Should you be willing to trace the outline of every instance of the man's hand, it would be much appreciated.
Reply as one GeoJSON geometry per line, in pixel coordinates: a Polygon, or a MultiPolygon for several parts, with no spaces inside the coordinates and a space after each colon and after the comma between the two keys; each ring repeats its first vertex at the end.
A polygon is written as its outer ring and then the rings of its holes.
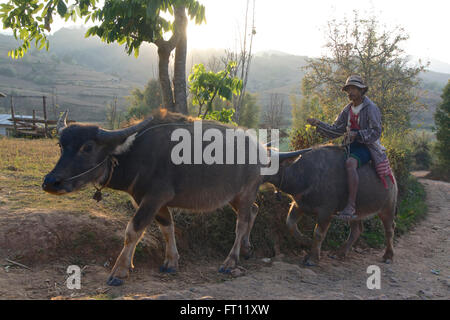
{"type": "Polygon", "coordinates": [[[358,134],[358,131],[351,131],[347,132],[345,137],[345,141],[349,141],[349,143],[352,143],[356,138],[358,134]]]}
{"type": "Polygon", "coordinates": [[[310,125],[315,126],[316,126],[321,122],[317,119],[311,118],[308,118],[307,121],[310,125]]]}

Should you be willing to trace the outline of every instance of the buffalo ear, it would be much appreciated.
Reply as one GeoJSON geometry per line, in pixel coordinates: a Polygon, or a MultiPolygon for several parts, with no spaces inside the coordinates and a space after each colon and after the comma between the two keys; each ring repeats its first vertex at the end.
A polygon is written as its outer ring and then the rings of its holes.
{"type": "Polygon", "coordinates": [[[125,153],[130,149],[133,144],[136,137],[137,133],[135,133],[133,134],[127,138],[126,139],[122,144],[117,145],[112,153],[114,155],[119,155],[125,153]]]}

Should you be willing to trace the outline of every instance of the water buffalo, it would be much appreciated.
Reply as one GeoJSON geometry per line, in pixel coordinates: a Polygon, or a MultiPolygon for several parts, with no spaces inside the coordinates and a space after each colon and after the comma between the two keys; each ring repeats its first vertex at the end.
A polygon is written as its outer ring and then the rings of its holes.
{"type": "MultiPolygon", "coordinates": [[[[161,271],[172,272],[177,269],[179,256],[176,245],[173,220],[169,207],[187,209],[191,211],[212,211],[229,203],[237,214],[236,235],[234,245],[218,271],[228,272],[236,266],[242,245],[242,254],[248,254],[250,249],[249,236],[259,207],[254,203],[259,186],[262,182],[261,169],[263,163],[250,164],[247,152],[245,164],[207,164],[200,162],[200,164],[175,164],[171,155],[177,142],[172,141],[172,134],[177,128],[182,128],[195,135],[194,119],[178,114],[161,111],[150,118],[128,128],[111,131],[102,129],[97,126],[73,124],[67,127],[65,121],[60,119],[58,129],[60,136],[61,156],[53,170],[45,176],[42,188],[47,192],[59,195],[77,190],[91,182],[106,187],[127,192],[135,202],[137,211],[126,227],[124,246],[108,278],[108,284],[119,285],[133,267],[133,258],[135,247],[154,217],[160,228],[166,243],[165,259],[161,271]]],[[[226,135],[225,130],[232,127],[213,121],[203,121],[203,129],[212,128],[226,135]]],[[[233,152],[235,160],[243,150],[237,150],[237,145],[233,152]]],[[[281,158],[288,156],[293,156],[299,153],[281,154],[281,158]]],[[[251,140],[246,136],[245,141],[247,148],[251,140]]],[[[205,145],[200,143],[200,152],[205,150],[205,145]]],[[[196,151],[195,141],[192,148],[192,155],[196,151]]]]}
{"type": "MultiPolygon", "coordinates": [[[[320,146],[304,154],[292,163],[282,162],[278,174],[273,176],[266,176],[265,181],[271,183],[280,190],[291,195],[293,199],[286,223],[291,233],[299,240],[304,242],[305,238],[298,229],[297,222],[303,213],[317,214],[317,223],[315,229],[310,253],[306,256],[304,261],[306,265],[314,265],[319,262],[321,246],[334,214],[345,207],[348,195],[347,186],[347,177],[345,167],[346,155],[343,148],[335,146],[320,146]]],[[[395,224],[394,220],[396,211],[397,195],[397,187],[394,176],[392,181],[386,179],[388,183],[387,190],[376,173],[373,165],[369,163],[358,169],[359,179],[359,184],[356,203],[356,210],[357,218],[350,221],[351,232],[348,239],[338,251],[338,256],[344,258],[363,230],[363,219],[378,215],[384,225],[386,242],[386,250],[382,260],[387,263],[393,261],[393,239],[395,224]]]]}

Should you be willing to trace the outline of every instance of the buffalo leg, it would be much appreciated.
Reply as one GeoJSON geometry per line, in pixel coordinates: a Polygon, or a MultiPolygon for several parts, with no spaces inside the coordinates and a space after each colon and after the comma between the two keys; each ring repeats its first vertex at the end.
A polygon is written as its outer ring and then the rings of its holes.
{"type": "Polygon", "coordinates": [[[255,194],[250,201],[244,196],[238,197],[232,201],[231,206],[237,210],[237,217],[235,233],[235,241],[231,250],[228,256],[218,271],[227,273],[234,269],[239,261],[240,249],[244,237],[249,230],[252,213],[252,209],[254,201],[256,196],[255,194]]]}
{"type": "Polygon", "coordinates": [[[350,227],[351,229],[350,234],[347,240],[343,245],[338,251],[337,254],[339,258],[345,258],[351,248],[355,242],[359,237],[361,234],[363,230],[363,222],[361,221],[351,221],[350,223],[350,227]]]}
{"type": "Polygon", "coordinates": [[[383,256],[383,262],[387,263],[391,263],[393,260],[394,252],[393,245],[393,241],[395,226],[395,220],[394,222],[395,214],[395,209],[390,209],[390,208],[382,211],[379,216],[384,226],[385,231],[386,247],[385,253],[383,256]]]}
{"type": "Polygon", "coordinates": [[[155,218],[162,233],[165,240],[165,258],[164,263],[160,269],[163,272],[175,272],[178,268],[178,262],[179,256],[176,244],[173,219],[171,212],[169,211],[167,207],[162,207],[159,212],[155,218]]]}
{"type": "Polygon", "coordinates": [[[258,213],[259,209],[258,205],[254,202],[251,208],[251,210],[250,219],[247,230],[243,237],[241,246],[242,254],[247,260],[251,255],[252,247],[250,241],[250,234],[254,224],[256,217],[258,213]]]}
{"type": "Polygon", "coordinates": [[[300,231],[297,224],[299,219],[302,217],[303,213],[302,209],[301,209],[295,201],[291,202],[291,206],[286,220],[286,224],[291,234],[299,241],[301,245],[307,246],[311,246],[311,241],[304,236],[300,231]]]}
{"type": "Polygon", "coordinates": [[[311,249],[310,254],[306,256],[304,261],[305,265],[309,266],[313,266],[317,264],[320,260],[321,248],[322,243],[326,236],[326,234],[330,225],[331,218],[331,214],[324,215],[319,212],[318,217],[319,217],[318,222],[315,227],[313,238],[313,241],[311,249]],[[321,216],[324,217],[326,218],[321,218],[321,216]]]}
{"type": "Polygon", "coordinates": [[[152,197],[143,199],[134,217],[130,221],[127,226],[125,234],[124,246],[120,254],[115,263],[108,280],[108,284],[116,285],[115,283],[120,284],[122,283],[116,279],[118,278],[126,278],[129,274],[129,270],[133,268],[133,258],[136,246],[143,235],[147,226],[151,223],[155,215],[161,208],[161,200],[164,198],[152,197]]]}

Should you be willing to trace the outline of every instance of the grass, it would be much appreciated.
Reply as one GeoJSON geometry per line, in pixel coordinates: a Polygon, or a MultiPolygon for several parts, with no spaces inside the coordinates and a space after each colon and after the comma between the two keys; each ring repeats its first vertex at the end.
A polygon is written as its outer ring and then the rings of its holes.
{"type": "Polygon", "coordinates": [[[411,229],[417,222],[425,218],[427,210],[427,206],[425,202],[426,194],[424,186],[418,182],[416,178],[410,176],[408,181],[407,190],[405,194],[401,200],[400,198],[396,220],[396,235],[400,235],[405,233],[411,229]]]}
{"type": "Polygon", "coordinates": [[[127,194],[108,189],[104,193],[104,201],[97,203],[92,197],[94,190],[89,185],[78,192],[62,196],[51,195],[42,191],[41,186],[45,175],[51,171],[59,158],[59,148],[55,139],[34,139],[0,138],[0,185],[4,196],[0,205],[8,205],[9,210],[13,211],[27,208],[61,210],[69,210],[74,213],[87,213],[96,211],[116,217],[132,215],[131,204],[127,194]]]}

